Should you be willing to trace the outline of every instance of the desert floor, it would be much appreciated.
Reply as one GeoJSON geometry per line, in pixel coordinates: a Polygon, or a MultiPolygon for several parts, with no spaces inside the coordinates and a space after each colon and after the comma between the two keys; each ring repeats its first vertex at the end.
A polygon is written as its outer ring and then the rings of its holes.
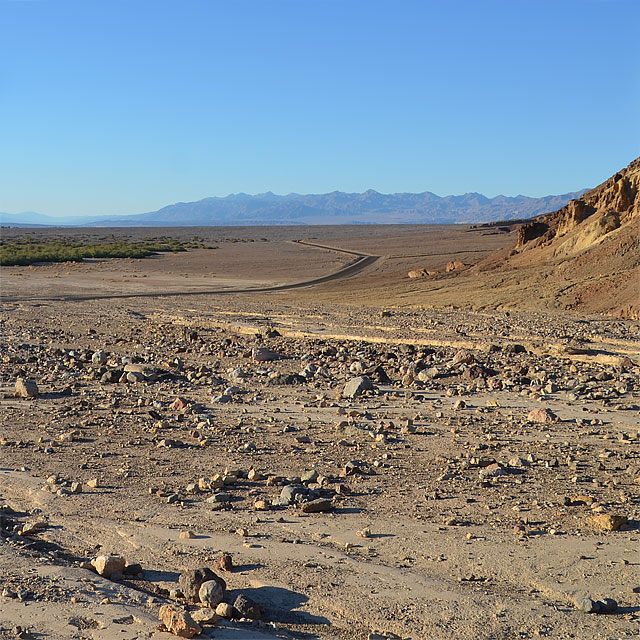
{"type": "MultiPolygon", "coordinates": [[[[169,602],[199,612],[180,597],[178,580],[182,571],[208,566],[226,580],[225,603],[243,594],[262,607],[261,620],[225,619],[204,627],[201,636],[224,639],[381,639],[633,638],[640,634],[640,397],[638,323],[534,308],[524,311],[492,305],[488,280],[477,280],[470,305],[453,272],[434,279],[407,279],[409,268],[442,270],[451,259],[470,264],[514,241],[514,227],[377,227],[109,230],[130,237],[167,235],[196,236],[217,247],[138,260],[105,260],[1,269],[0,437],[0,638],[172,638],[159,622],[158,607],[169,602]],[[106,578],[87,568],[87,561],[111,553],[143,569],[106,578]],[[587,614],[575,607],[580,597],[616,599],[615,612],[587,614]],[[14,396],[17,377],[35,381],[36,397],[14,396]],[[215,568],[222,553],[233,557],[232,572],[215,568]],[[349,393],[362,376],[373,383],[349,393]]],[[[3,237],[22,233],[100,236],[105,230],[3,230],[3,237]]]]}

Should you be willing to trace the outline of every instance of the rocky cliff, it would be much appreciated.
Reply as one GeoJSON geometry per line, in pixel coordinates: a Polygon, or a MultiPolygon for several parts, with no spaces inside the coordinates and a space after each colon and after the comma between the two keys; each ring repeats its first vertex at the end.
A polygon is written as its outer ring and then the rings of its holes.
{"type": "Polygon", "coordinates": [[[637,220],[640,213],[639,187],[640,183],[640,157],[624,169],[599,186],[589,191],[580,197],[571,201],[559,210],[541,217],[520,228],[516,250],[520,250],[553,245],[555,255],[573,255],[603,241],[608,234],[637,220]]]}
{"type": "Polygon", "coordinates": [[[587,312],[603,313],[624,318],[640,318],[640,157],[598,186],[554,212],[537,218],[519,229],[517,242],[512,249],[495,255],[477,267],[481,270],[498,268],[506,272],[517,270],[519,278],[538,269],[545,270],[546,287],[557,291],[557,300],[562,300],[566,309],[587,312]]]}

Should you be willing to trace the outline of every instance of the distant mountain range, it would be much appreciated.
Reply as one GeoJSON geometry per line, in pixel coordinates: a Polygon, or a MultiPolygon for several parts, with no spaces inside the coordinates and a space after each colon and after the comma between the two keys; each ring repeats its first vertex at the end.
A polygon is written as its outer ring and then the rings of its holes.
{"type": "Polygon", "coordinates": [[[585,193],[587,189],[576,192],[535,198],[519,195],[514,197],[500,196],[488,198],[478,193],[441,197],[431,192],[384,194],[371,190],[361,193],[346,193],[338,191],[316,195],[291,194],[282,196],[269,192],[257,195],[233,194],[226,197],[212,197],[194,202],[172,204],[152,212],[122,216],[53,217],[35,213],[10,214],[0,213],[0,224],[15,226],[82,226],[103,227],[126,226],[202,226],[364,224],[417,224],[472,223],[529,218],[556,210],[585,193]]]}
{"type": "Polygon", "coordinates": [[[32,227],[71,226],[85,226],[105,219],[105,215],[97,216],[64,216],[60,217],[47,215],[33,212],[24,212],[16,214],[11,214],[0,211],[0,225],[9,226],[32,227]]]}

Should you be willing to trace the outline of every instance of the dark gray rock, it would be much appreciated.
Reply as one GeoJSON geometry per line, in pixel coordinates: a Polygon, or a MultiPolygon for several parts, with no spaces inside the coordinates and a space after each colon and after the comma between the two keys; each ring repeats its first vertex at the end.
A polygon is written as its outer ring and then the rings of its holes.
{"type": "Polygon", "coordinates": [[[113,370],[109,370],[104,373],[100,378],[100,382],[104,384],[114,384],[118,382],[123,375],[122,371],[113,370]]]}
{"type": "Polygon", "coordinates": [[[236,600],[234,601],[233,606],[242,617],[257,620],[261,618],[262,614],[261,608],[257,604],[247,597],[241,594],[237,596],[236,600]]]}
{"type": "Polygon", "coordinates": [[[349,380],[345,385],[341,395],[345,398],[356,398],[366,391],[374,388],[373,384],[369,378],[365,376],[359,376],[349,380]]]}
{"type": "Polygon", "coordinates": [[[209,581],[216,581],[222,587],[223,591],[226,590],[226,582],[208,567],[204,567],[196,569],[184,571],[179,578],[179,587],[185,598],[188,602],[195,603],[200,603],[199,592],[202,584],[209,581]]]}
{"type": "Polygon", "coordinates": [[[290,484],[282,488],[278,503],[281,506],[286,506],[294,503],[297,495],[302,495],[306,494],[307,490],[303,486],[290,484]]]}
{"type": "Polygon", "coordinates": [[[268,379],[268,384],[273,385],[292,385],[303,384],[307,382],[307,378],[299,374],[292,373],[294,374],[279,374],[268,379]]]}
{"type": "Polygon", "coordinates": [[[599,603],[601,606],[601,613],[614,613],[617,609],[618,606],[617,601],[611,598],[605,598],[599,601],[599,603]]]}

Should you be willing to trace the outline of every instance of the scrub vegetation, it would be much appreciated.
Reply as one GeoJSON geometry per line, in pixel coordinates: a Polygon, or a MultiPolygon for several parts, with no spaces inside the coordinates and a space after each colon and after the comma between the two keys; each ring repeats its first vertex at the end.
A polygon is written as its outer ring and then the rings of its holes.
{"type": "Polygon", "coordinates": [[[100,240],[85,240],[74,238],[44,238],[40,237],[36,240],[29,238],[13,239],[9,241],[0,240],[0,266],[10,266],[27,265],[43,262],[68,262],[81,261],[88,258],[144,258],[163,252],[183,252],[188,249],[204,247],[203,242],[196,238],[186,241],[165,237],[149,238],[137,241],[132,241],[120,238],[116,239],[108,237],[100,240]]]}

